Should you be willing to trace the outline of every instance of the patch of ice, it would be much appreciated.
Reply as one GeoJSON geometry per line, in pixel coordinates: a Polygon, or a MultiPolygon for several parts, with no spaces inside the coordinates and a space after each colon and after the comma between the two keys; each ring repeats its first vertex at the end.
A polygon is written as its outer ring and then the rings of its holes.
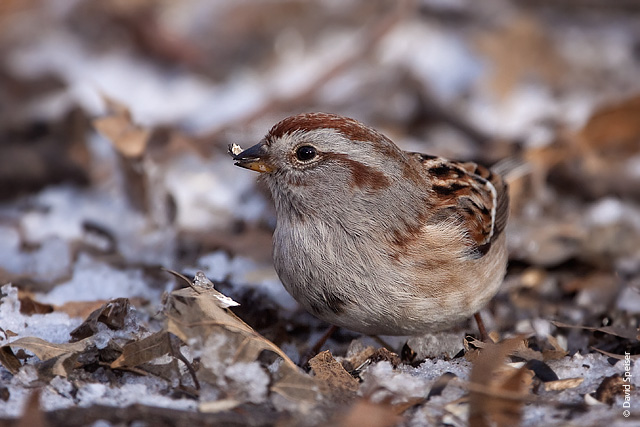
{"type": "Polygon", "coordinates": [[[72,279],[55,287],[47,294],[39,294],[38,299],[43,302],[59,305],[72,301],[82,301],[107,300],[122,297],[130,298],[131,297],[160,298],[160,291],[149,287],[146,283],[140,269],[119,270],[99,261],[95,260],[86,254],[80,254],[75,264],[72,279]]]}
{"type": "MultiPolygon", "coordinates": [[[[223,376],[226,365],[230,362],[225,353],[225,349],[229,346],[227,335],[220,333],[218,334],[213,334],[207,337],[201,349],[201,364],[218,376],[223,376]]],[[[194,352],[194,356],[197,356],[197,352],[194,352]]]]}
{"type": "Polygon", "coordinates": [[[619,362],[612,366],[608,361],[608,357],[601,354],[591,353],[583,356],[579,352],[570,358],[566,357],[559,360],[547,362],[560,379],[583,377],[584,379],[582,385],[564,392],[575,397],[581,394],[594,392],[604,378],[611,375],[623,373],[622,363],[619,362]]]}
{"type": "Polygon", "coordinates": [[[261,108],[269,99],[270,93],[264,89],[269,86],[258,76],[249,72],[236,72],[233,77],[222,84],[212,89],[208,96],[204,99],[201,106],[190,114],[184,117],[183,126],[193,133],[199,134],[216,131],[228,123],[244,117],[261,108]]]}
{"type": "Polygon", "coordinates": [[[421,397],[425,397],[428,392],[427,382],[424,378],[417,376],[398,370],[394,370],[392,365],[386,361],[382,361],[372,366],[364,372],[364,380],[360,388],[360,392],[365,396],[370,396],[371,400],[375,402],[379,402],[389,397],[393,396],[393,402],[397,403],[412,398],[421,397]]]}
{"type": "Polygon", "coordinates": [[[69,241],[83,239],[85,221],[100,225],[110,232],[119,244],[118,248],[123,257],[131,261],[141,261],[156,264],[168,264],[173,258],[173,248],[175,244],[174,232],[171,227],[154,228],[147,217],[132,209],[123,195],[113,194],[108,191],[98,192],[91,192],[68,186],[53,186],[45,189],[33,198],[33,203],[44,208],[25,213],[22,217],[20,226],[28,243],[39,243],[52,238],[58,238],[69,241]]]}
{"type": "MultiPolygon", "coordinates": [[[[22,415],[24,410],[24,407],[28,398],[34,390],[23,385],[21,381],[17,380],[17,374],[5,383],[9,389],[10,395],[7,401],[0,401],[0,417],[12,418],[16,418],[22,415]]],[[[1,371],[4,368],[0,368],[1,371]]]]}
{"type": "Polygon", "coordinates": [[[458,377],[464,380],[468,380],[472,365],[472,364],[465,359],[460,358],[449,361],[438,359],[428,359],[414,369],[408,366],[401,366],[401,369],[412,375],[420,377],[430,381],[435,380],[445,373],[450,372],[454,374],[458,377]]]}
{"type": "Polygon", "coordinates": [[[236,363],[228,366],[225,371],[225,375],[230,385],[230,389],[239,394],[234,397],[240,398],[244,401],[259,404],[264,402],[267,398],[268,386],[270,382],[270,377],[260,365],[258,362],[253,362],[249,363],[236,363]]]}
{"type": "Polygon", "coordinates": [[[25,386],[31,386],[31,384],[37,382],[39,379],[38,371],[34,365],[27,364],[22,366],[18,372],[14,377],[14,382],[20,385],[25,386]]]}
{"type": "Polygon", "coordinates": [[[66,379],[59,377],[55,377],[48,385],[50,386],[42,388],[40,399],[40,406],[45,411],[49,411],[71,407],[75,405],[74,399],[72,395],[73,385],[66,379]]]}
{"type": "Polygon", "coordinates": [[[597,201],[588,208],[585,216],[588,222],[595,226],[606,226],[621,223],[629,224],[640,232],[640,209],[632,203],[626,202],[616,198],[608,197],[597,201]]]}
{"type": "Polygon", "coordinates": [[[434,8],[444,10],[442,11],[455,10],[462,10],[470,6],[469,0],[422,0],[422,3],[426,4],[434,8]]]}
{"type": "Polygon", "coordinates": [[[434,332],[412,337],[407,342],[408,346],[415,351],[417,359],[429,359],[445,355],[450,358],[454,357],[457,353],[463,349],[463,343],[464,333],[458,333],[443,331],[439,332],[434,332]]]}
{"type": "Polygon", "coordinates": [[[536,125],[547,118],[558,116],[558,105],[548,89],[534,84],[518,86],[509,95],[499,102],[490,98],[474,97],[468,105],[468,113],[475,126],[490,134],[506,138],[533,138],[538,131],[536,125]]]}
{"type": "Polygon", "coordinates": [[[58,393],[66,397],[72,397],[73,385],[68,379],[60,377],[61,376],[56,376],[50,381],[49,385],[58,393]]]}
{"type": "Polygon", "coordinates": [[[70,332],[82,323],[82,319],[78,318],[70,318],[66,313],[58,312],[54,312],[47,314],[35,314],[27,316],[20,313],[20,303],[18,299],[18,289],[9,284],[2,286],[1,291],[4,296],[0,301],[0,319],[2,319],[2,328],[17,333],[16,337],[7,340],[3,334],[0,334],[0,345],[3,345],[10,341],[26,336],[37,337],[55,343],[64,343],[69,341],[70,337],[70,332]]]}
{"type": "Polygon", "coordinates": [[[88,383],[78,389],[76,396],[78,402],[78,406],[85,407],[91,406],[93,404],[104,396],[107,390],[107,386],[105,384],[97,383],[88,383]]]}
{"type": "Polygon", "coordinates": [[[71,250],[68,243],[62,239],[56,237],[48,238],[41,242],[37,249],[29,251],[25,251],[21,249],[19,233],[16,229],[9,227],[0,227],[0,267],[13,274],[25,274],[37,280],[56,281],[69,273],[71,261],[71,250]]]}
{"type": "Polygon", "coordinates": [[[620,310],[624,310],[631,314],[640,314],[640,292],[636,289],[629,286],[626,286],[620,293],[617,300],[616,305],[620,310]]]}
{"type": "Polygon", "coordinates": [[[215,281],[223,281],[231,274],[231,260],[228,254],[223,251],[212,252],[199,258],[197,262],[199,267],[204,269],[205,273],[210,280],[215,281]]]}
{"type": "Polygon", "coordinates": [[[622,220],[624,212],[624,204],[619,199],[609,198],[605,198],[593,204],[587,213],[587,217],[593,225],[607,225],[616,223],[622,220]]]}
{"type": "Polygon", "coordinates": [[[100,92],[105,93],[127,104],[131,110],[135,119],[144,124],[158,124],[178,121],[200,110],[213,95],[214,86],[204,79],[192,74],[182,74],[178,76],[164,72],[159,68],[121,51],[96,55],[86,50],[76,39],[59,27],[41,38],[27,49],[17,49],[12,53],[9,63],[17,74],[35,75],[33,69],[40,73],[52,72],[64,79],[70,87],[70,92],[85,109],[95,114],[101,113],[100,92]]]}
{"type": "Polygon", "coordinates": [[[159,394],[166,389],[167,385],[164,381],[154,377],[142,377],[131,375],[126,375],[123,379],[124,383],[118,387],[110,387],[104,384],[96,383],[90,383],[79,387],[76,397],[79,406],[87,407],[98,404],[120,407],[124,407],[134,404],[140,404],[158,407],[171,408],[185,410],[195,410],[197,404],[194,400],[186,399],[175,399],[159,394]]]}

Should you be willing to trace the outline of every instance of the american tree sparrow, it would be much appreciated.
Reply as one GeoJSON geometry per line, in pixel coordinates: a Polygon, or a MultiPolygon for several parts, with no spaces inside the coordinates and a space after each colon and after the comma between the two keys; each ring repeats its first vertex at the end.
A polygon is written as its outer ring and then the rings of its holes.
{"type": "Polygon", "coordinates": [[[289,117],[276,124],[259,144],[234,155],[236,165],[260,172],[272,194],[278,217],[273,239],[275,269],[286,289],[308,311],[331,324],[367,334],[412,335],[446,328],[477,313],[496,294],[505,273],[507,258],[504,229],[507,221],[509,204],[507,187],[501,176],[475,163],[454,161],[430,155],[402,151],[387,137],[355,120],[331,114],[311,113],[289,117]]]}

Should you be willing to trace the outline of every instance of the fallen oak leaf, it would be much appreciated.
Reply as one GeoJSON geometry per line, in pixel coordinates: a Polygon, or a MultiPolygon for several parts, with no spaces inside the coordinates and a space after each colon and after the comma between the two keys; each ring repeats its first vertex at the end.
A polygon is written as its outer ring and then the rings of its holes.
{"type": "Polygon", "coordinates": [[[89,338],[79,341],[71,343],[54,344],[36,337],[24,337],[7,344],[2,347],[17,347],[31,352],[42,361],[52,363],[50,374],[56,376],[67,377],[73,367],[74,362],[87,348],[93,344],[93,340],[89,338]]]}
{"type": "Polygon", "coordinates": [[[215,296],[207,292],[199,293],[189,288],[184,288],[171,293],[165,307],[165,314],[168,320],[167,330],[175,335],[184,342],[188,342],[192,336],[207,336],[214,332],[211,328],[219,327],[241,336],[240,343],[236,351],[234,362],[247,362],[254,361],[264,349],[275,353],[284,360],[284,364],[291,369],[297,370],[298,368],[281,349],[270,341],[264,338],[238,317],[230,311],[220,306],[219,301],[215,296]]]}
{"type": "Polygon", "coordinates": [[[165,331],[161,331],[143,339],[131,342],[124,346],[122,354],[110,364],[110,369],[115,369],[125,367],[136,367],[170,353],[171,351],[171,345],[169,333],[165,331]]]}
{"type": "MultiPolygon", "coordinates": [[[[231,355],[228,363],[248,363],[256,361],[263,351],[268,351],[283,359],[278,373],[279,377],[270,387],[270,391],[289,401],[294,402],[297,407],[308,407],[316,404],[325,388],[312,377],[303,373],[280,348],[259,334],[223,305],[214,294],[215,290],[184,288],[172,292],[167,298],[164,311],[167,321],[167,330],[185,343],[202,341],[204,337],[209,337],[222,334],[226,337],[226,348],[231,355]]],[[[207,367],[202,364],[197,376],[203,375],[201,380],[207,380],[207,367]]]]}
{"type": "Polygon", "coordinates": [[[109,301],[93,312],[86,318],[84,322],[70,333],[73,340],[81,340],[89,337],[95,334],[99,330],[98,323],[102,323],[113,330],[117,330],[122,329],[125,325],[125,319],[131,309],[131,304],[127,298],[118,298],[113,300],[109,301]]]}
{"type": "Polygon", "coordinates": [[[359,388],[359,382],[345,370],[343,366],[334,358],[329,350],[325,350],[314,357],[308,363],[315,374],[315,378],[320,382],[325,384],[329,392],[329,396],[332,400],[339,401],[345,401],[355,396],[359,388]]]}
{"type": "Polygon", "coordinates": [[[23,337],[9,343],[2,347],[18,347],[31,352],[32,353],[41,360],[44,361],[67,354],[84,351],[92,342],[87,339],[71,343],[55,344],[36,337],[23,337]]]}
{"type": "Polygon", "coordinates": [[[323,384],[320,384],[312,377],[303,373],[300,370],[286,369],[280,379],[271,386],[270,390],[285,399],[296,403],[297,409],[304,409],[304,407],[314,404],[320,398],[328,392],[323,384]]]}
{"type": "Polygon", "coordinates": [[[229,297],[216,290],[213,282],[209,279],[207,277],[204,272],[198,271],[195,273],[193,283],[187,277],[180,273],[169,269],[163,268],[161,269],[185,281],[192,289],[198,293],[201,293],[201,289],[209,292],[209,294],[219,300],[219,304],[222,308],[226,308],[234,306],[238,306],[241,305],[229,297]]]}
{"type": "Polygon", "coordinates": [[[15,355],[10,347],[6,346],[2,346],[4,347],[0,347],[0,363],[13,375],[17,374],[22,365],[19,360],[15,355]]]}

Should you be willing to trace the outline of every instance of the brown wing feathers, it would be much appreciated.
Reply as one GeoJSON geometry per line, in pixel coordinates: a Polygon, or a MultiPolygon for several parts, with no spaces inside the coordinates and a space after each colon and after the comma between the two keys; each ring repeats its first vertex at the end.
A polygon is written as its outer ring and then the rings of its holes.
{"type": "Polygon", "coordinates": [[[456,216],[462,221],[479,255],[485,254],[490,248],[492,242],[504,229],[508,215],[508,194],[506,185],[501,176],[490,171],[489,169],[471,162],[462,162],[450,161],[442,158],[414,153],[422,163],[430,177],[432,184],[433,197],[440,200],[435,204],[440,207],[444,215],[434,214],[438,217],[450,215],[455,212],[456,216]]]}

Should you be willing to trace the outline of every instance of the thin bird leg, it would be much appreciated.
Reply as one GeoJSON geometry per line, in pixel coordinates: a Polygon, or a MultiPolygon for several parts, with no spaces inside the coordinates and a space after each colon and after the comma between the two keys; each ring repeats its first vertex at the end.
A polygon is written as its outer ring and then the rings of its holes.
{"type": "Polygon", "coordinates": [[[317,355],[321,348],[326,342],[339,328],[335,325],[331,325],[327,330],[315,343],[308,351],[305,356],[302,366],[305,366],[311,358],[317,355]]]}
{"type": "Polygon", "coordinates": [[[480,312],[474,313],[474,317],[476,321],[480,335],[481,341],[485,342],[489,342],[490,339],[485,327],[484,323],[480,314],[480,312]]]}

